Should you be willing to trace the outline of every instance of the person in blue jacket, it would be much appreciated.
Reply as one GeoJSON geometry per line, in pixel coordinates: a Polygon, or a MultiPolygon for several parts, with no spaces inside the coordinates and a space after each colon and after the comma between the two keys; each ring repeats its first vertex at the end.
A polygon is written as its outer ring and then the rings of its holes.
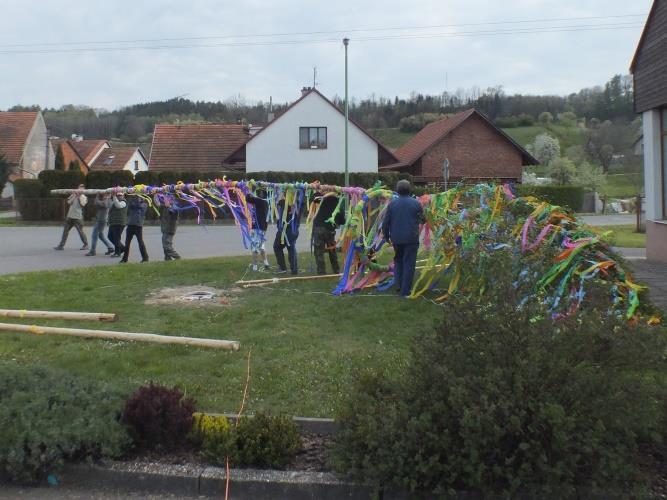
{"type": "Polygon", "coordinates": [[[419,245],[419,225],[425,221],[421,204],[414,198],[410,196],[411,187],[409,181],[401,180],[397,183],[396,190],[398,196],[390,202],[383,222],[382,231],[386,240],[393,245],[395,251],[394,264],[394,282],[400,291],[400,295],[406,297],[410,295],[415,271],[417,254],[419,245]]]}

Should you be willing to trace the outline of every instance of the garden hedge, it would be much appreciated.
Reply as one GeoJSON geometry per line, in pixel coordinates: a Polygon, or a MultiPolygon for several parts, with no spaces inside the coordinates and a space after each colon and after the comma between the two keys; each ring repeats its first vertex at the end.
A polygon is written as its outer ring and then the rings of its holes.
{"type": "Polygon", "coordinates": [[[516,185],[516,192],[518,196],[534,196],[549,202],[554,205],[564,206],[576,211],[582,208],[585,190],[582,186],[558,186],[548,185],[544,186],[528,185],[516,185]]]}

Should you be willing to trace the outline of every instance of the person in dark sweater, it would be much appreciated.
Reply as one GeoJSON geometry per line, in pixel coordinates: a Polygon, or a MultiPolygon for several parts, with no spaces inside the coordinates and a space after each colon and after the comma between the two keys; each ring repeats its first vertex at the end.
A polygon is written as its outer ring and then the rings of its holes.
{"type": "Polygon", "coordinates": [[[142,235],[144,222],[148,204],[142,197],[134,195],[128,201],[128,223],[126,233],[126,238],[125,247],[121,263],[126,263],[128,260],[132,238],[136,236],[142,258],[141,262],[148,262],[149,258],[148,254],[146,250],[142,235]]]}
{"type": "Polygon", "coordinates": [[[112,204],[109,210],[108,221],[108,238],[114,246],[114,253],[111,254],[111,257],[120,257],[123,253],[125,248],[122,244],[121,240],[123,231],[127,223],[127,205],[123,193],[119,193],[112,196],[112,204]]]}
{"type": "Polygon", "coordinates": [[[337,253],[336,252],[336,230],[338,226],[344,224],[345,220],[345,216],[342,210],[337,213],[334,221],[329,221],[333,214],[339,203],[339,197],[334,193],[329,193],[323,196],[317,192],[314,202],[319,204],[313,222],[313,245],[318,274],[322,275],[326,274],[326,270],[324,254],[328,254],[333,274],[337,274],[340,272],[337,253]]]}
{"type": "Polygon", "coordinates": [[[246,196],[246,201],[254,207],[254,211],[252,211],[252,217],[251,248],[253,259],[252,270],[258,271],[260,258],[263,262],[264,268],[269,268],[269,263],[266,254],[265,248],[266,234],[268,227],[268,215],[269,205],[267,200],[251,193],[246,196]]]}
{"type": "Polygon", "coordinates": [[[395,251],[394,264],[394,272],[395,284],[399,289],[400,295],[406,297],[410,295],[415,271],[417,253],[419,245],[419,225],[424,222],[424,216],[421,204],[415,199],[410,196],[410,183],[406,180],[400,180],[397,184],[396,191],[398,196],[390,202],[383,222],[382,231],[386,240],[393,245],[395,251]]]}
{"type": "Polygon", "coordinates": [[[301,212],[292,205],[287,210],[286,219],[283,223],[283,213],[285,209],[285,200],[281,199],[278,203],[278,212],[277,231],[273,246],[274,252],[278,266],[281,272],[287,271],[283,249],[287,247],[290,269],[292,275],[298,274],[296,243],[299,233],[299,228],[301,212]]]}
{"type": "Polygon", "coordinates": [[[105,255],[111,255],[114,251],[114,247],[110,241],[105,237],[104,230],[106,225],[109,212],[112,202],[107,193],[97,193],[94,203],[96,214],[95,224],[93,228],[91,240],[91,246],[89,252],[84,255],[89,256],[96,256],[96,248],[98,239],[107,246],[107,251],[105,255]]]}
{"type": "Polygon", "coordinates": [[[160,223],[162,235],[162,243],[164,254],[164,260],[168,261],[181,258],[179,254],[173,249],[173,240],[176,230],[179,216],[179,212],[174,207],[174,200],[169,196],[164,196],[158,204],[162,206],[160,213],[160,223]]]}

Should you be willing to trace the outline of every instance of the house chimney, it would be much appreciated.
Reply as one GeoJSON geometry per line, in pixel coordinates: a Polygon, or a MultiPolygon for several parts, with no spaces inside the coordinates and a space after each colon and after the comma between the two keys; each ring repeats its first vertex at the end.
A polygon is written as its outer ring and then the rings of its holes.
{"type": "Polygon", "coordinates": [[[311,87],[308,87],[306,86],[301,89],[302,96],[309,92],[311,89],[311,87]]]}
{"type": "Polygon", "coordinates": [[[275,118],[275,114],[273,113],[272,106],[272,96],[270,96],[269,108],[268,113],[267,119],[267,123],[270,123],[275,118]]]}

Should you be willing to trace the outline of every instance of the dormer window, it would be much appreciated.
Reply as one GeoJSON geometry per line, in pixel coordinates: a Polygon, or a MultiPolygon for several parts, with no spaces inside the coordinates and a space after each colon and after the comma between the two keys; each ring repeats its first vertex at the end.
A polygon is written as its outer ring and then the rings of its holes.
{"type": "Polygon", "coordinates": [[[327,149],[327,127],[299,127],[299,135],[300,149],[327,149]]]}

